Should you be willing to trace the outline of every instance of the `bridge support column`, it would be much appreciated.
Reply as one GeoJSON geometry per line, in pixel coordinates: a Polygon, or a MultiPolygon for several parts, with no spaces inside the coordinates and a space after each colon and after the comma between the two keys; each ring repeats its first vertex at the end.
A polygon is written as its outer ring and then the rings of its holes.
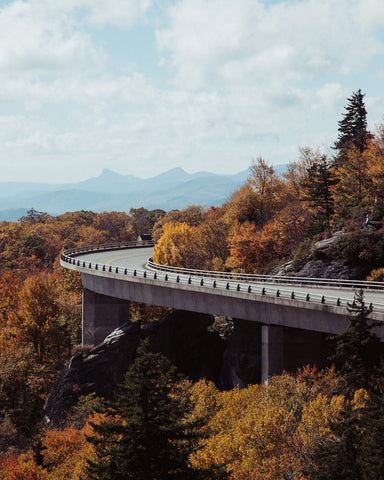
{"type": "Polygon", "coordinates": [[[284,366],[284,327],[272,325],[262,325],[261,332],[261,360],[262,358],[261,367],[261,383],[267,383],[269,376],[282,373],[284,366]]]}
{"type": "Polygon", "coordinates": [[[96,345],[102,342],[107,335],[112,331],[129,320],[129,301],[95,293],[87,289],[83,289],[82,314],[83,320],[82,325],[82,345],[96,345]]]}

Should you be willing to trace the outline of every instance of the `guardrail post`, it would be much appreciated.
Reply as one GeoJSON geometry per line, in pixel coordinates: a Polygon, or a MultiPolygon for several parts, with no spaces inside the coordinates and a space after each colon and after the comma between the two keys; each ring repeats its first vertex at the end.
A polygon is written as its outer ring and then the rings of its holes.
{"type": "Polygon", "coordinates": [[[216,280],[214,280],[213,283],[213,288],[216,288],[216,280]]]}
{"type": "Polygon", "coordinates": [[[180,277],[181,276],[177,275],[176,282],[179,283],[180,281],[180,277]]]}
{"type": "Polygon", "coordinates": [[[325,298],[326,297],[322,296],[321,303],[324,304],[325,302],[325,298]]]}
{"type": "Polygon", "coordinates": [[[89,267],[91,270],[92,266],[91,261],[89,264],[89,267]]]}
{"type": "Polygon", "coordinates": [[[143,276],[145,278],[147,277],[147,273],[145,270],[143,276]]]}
{"type": "Polygon", "coordinates": [[[276,293],[276,297],[280,297],[280,290],[278,289],[276,293]]]}
{"type": "Polygon", "coordinates": [[[264,286],[261,293],[263,295],[267,294],[266,293],[266,290],[264,286]]]}
{"type": "Polygon", "coordinates": [[[293,290],[291,293],[291,299],[295,299],[295,294],[293,290]]]}
{"type": "Polygon", "coordinates": [[[156,279],[157,279],[157,272],[154,272],[154,274],[153,278],[156,279]]]}
{"type": "Polygon", "coordinates": [[[191,275],[188,279],[188,284],[191,284],[192,282],[191,275]]]}
{"type": "Polygon", "coordinates": [[[309,301],[310,299],[310,295],[308,292],[306,296],[306,301],[309,301]]]}
{"type": "Polygon", "coordinates": [[[119,269],[118,271],[118,267],[116,267],[115,273],[118,273],[119,269]]]}
{"type": "Polygon", "coordinates": [[[168,281],[168,274],[165,274],[165,281],[168,281]]]}
{"type": "Polygon", "coordinates": [[[85,269],[86,263],[85,265],[85,261],[83,261],[83,265],[82,265],[85,269]]]}
{"type": "Polygon", "coordinates": [[[240,291],[240,284],[237,284],[237,291],[240,291]]]}
{"type": "Polygon", "coordinates": [[[248,293],[251,293],[252,290],[250,284],[248,287],[248,293]]]}
{"type": "Polygon", "coordinates": [[[341,304],[340,298],[338,298],[337,301],[337,306],[340,306],[341,304]]]}
{"type": "Polygon", "coordinates": [[[137,273],[136,268],[133,273],[134,276],[137,276],[137,273]]]}
{"type": "Polygon", "coordinates": [[[200,285],[203,286],[204,284],[204,280],[205,279],[201,278],[200,285]]]}
{"type": "Polygon", "coordinates": [[[230,286],[229,282],[227,282],[226,287],[227,290],[229,290],[230,286]]]}
{"type": "Polygon", "coordinates": [[[107,271],[112,272],[112,268],[113,267],[109,266],[109,270],[107,271]]]}

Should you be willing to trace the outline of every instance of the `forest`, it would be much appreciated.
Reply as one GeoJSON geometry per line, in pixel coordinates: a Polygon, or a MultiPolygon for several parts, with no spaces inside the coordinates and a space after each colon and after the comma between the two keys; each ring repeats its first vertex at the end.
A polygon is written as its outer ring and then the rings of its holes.
{"type": "MultiPolygon", "coordinates": [[[[69,212],[55,217],[32,209],[17,222],[0,222],[0,480],[183,479],[273,480],[384,479],[384,350],[369,321],[370,307],[365,304],[363,293],[358,291],[349,309],[350,328],[333,339],[335,347],[326,370],[312,365],[268,379],[268,383],[223,391],[203,378],[195,383],[180,374],[163,355],[151,351],[148,342],[143,342],[112,401],[90,395],[81,397],[63,426],[53,429],[44,418],[44,404],[56,374],[81,347],[81,280],[78,274],[59,267],[60,252],[76,246],[135,240],[140,234],[151,233],[155,241],[154,261],[161,264],[211,270],[269,274],[282,266],[291,275],[298,274],[309,261],[335,262],[347,268],[350,278],[384,281],[384,124],[371,133],[367,128],[367,113],[360,89],[349,97],[330,153],[303,147],[297,160],[289,164],[285,173],[279,176],[263,157],[252,162],[249,179],[220,207],[190,206],[183,210],[148,210],[140,208],[124,212],[69,212]],[[317,249],[317,241],[332,239],[325,249],[317,249]]],[[[156,321],[162,311],[133,304],[131,320],[156,321]]]]}

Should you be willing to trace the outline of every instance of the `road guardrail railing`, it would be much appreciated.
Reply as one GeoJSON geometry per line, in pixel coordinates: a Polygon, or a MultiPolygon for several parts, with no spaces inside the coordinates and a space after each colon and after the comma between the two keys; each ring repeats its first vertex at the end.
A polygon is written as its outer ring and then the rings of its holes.
{"type": "Polygon", "coordinates": [[[61,264],[73,265],[74,269],[84,273],[91,271],[102,271],[103,275],[124,278],[131,276],[163,282],[169,282],[230,291],[269,297],[277,297],[297,302],[312,302],[346,308],[352,299],[343,297],[343,289],[350,290],[374,290],[383,293],[383,302],[375,302],[372,306],[375,312],[384,313],[384,284],[380,282],[375,282],[355,280],[330,279],[288,276],[280,276],[211,271],[159,265],[149,258],[145,270],[90,262],[76,258],[83,254],[133,248],[153,247],[154,242],[120,242],[101,245],[95,245],[79,247],[64,251],[61,255],[61,264]],[[325,287],[335,288],[335,295],[323,295],[320,290],[325,287]],[[294,287],[306,287],[319,287],[319,292],[309,291],[297,291],[294,287]]]}

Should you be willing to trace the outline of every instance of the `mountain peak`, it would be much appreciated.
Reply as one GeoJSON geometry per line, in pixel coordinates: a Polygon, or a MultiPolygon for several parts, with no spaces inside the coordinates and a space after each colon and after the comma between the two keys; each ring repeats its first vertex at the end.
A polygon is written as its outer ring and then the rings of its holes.
{"type": "Polygon", "coordinates": [[[119,174],[109,169],[105,168],[101,171],[100,177],[111,177],[120,176],[119,174]]]}

